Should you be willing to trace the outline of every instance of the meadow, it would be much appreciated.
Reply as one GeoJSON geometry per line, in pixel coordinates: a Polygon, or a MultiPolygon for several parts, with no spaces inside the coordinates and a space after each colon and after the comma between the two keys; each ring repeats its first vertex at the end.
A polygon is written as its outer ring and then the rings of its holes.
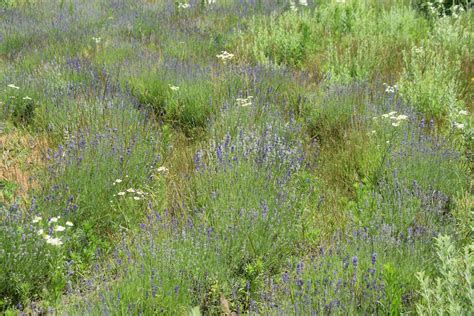
{"type": "Polygon", "coordinates": [[[411,0],[52,0],[0,0],[0,293],[0,313],[8,315],[316,315],[467,315],[474,310],[474,200],[472,195],[474,83],[474,18],[471,1],[411,0]]]}

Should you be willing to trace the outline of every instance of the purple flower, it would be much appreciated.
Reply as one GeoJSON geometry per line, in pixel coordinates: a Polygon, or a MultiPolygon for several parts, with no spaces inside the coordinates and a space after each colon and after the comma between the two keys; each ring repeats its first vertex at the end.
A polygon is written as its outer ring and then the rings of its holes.
{"type": "Polygon", "coordinates": [[[353,265],[356,269],[358,265],[358,257],[356,256],[355,255],[352,259],[352,260],[353,265]]]}
{"type": "Polygon", "coordinates": [[[374,252],[371,257],[372,264],[375,265],[376,263],[377,257],[377,253],[374,252]]]}

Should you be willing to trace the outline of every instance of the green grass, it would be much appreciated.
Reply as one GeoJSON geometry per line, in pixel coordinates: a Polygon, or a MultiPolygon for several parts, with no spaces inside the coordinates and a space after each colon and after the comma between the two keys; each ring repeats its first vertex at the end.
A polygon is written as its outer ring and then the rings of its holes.
{"type": "Polygon", "coordinates": [[[224,0],[192,2],[188,9],[172,1],[145,0],[113,2],[60,0],[56,1],[0,1],[0,220],[0,311],[7,313],[110,314],[375,314],[430,313],[431,306],[453,313],[466,312],[473,303],[452,293],[468,293],[472,231],[471,167],[472,153],[472,12],[463,1],[459,7],[427,1],[308,1],[258,0],[253,2],[224,0]],[[233,56],[226,61],[218,57],[224,50],[233,56]],[[49,220],[60,216],[56,224],[49,220]]]}

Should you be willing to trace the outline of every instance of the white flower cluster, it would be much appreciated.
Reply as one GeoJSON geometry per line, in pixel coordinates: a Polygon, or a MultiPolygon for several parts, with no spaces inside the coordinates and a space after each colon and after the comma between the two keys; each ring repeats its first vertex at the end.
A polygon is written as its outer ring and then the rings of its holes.
{"type": "Polygon", "coordinates": [[[169,88],[173,91],[178,91],[179,90],[179,86],[176,86],[169,84],[169,88]]]}
{"type": "Polygon", "coordinates": [[[398,90],[398,86],[396,85],[391,86],[385,83],[382,84],[385,86],[385,92],[388,93],[393,94],[397,92],[398,90]]]}
{"type": "Polygon", "coordinates": [[[93,41],[97,44],[100,44],[101,40],[101,38],[99,37],[92,37],[93,41]]]}
{"type": "Polygon", "coordinates": [[[252,105],[253,96],[249,96],[246,98],[237,98],[236,101],[237,105],[242,107],[246,107],[252,105]]]}
{"type": "MultiPolygon", "coordinates": [[[[52,236],[53,231],[54,232],[63,232],[68,228],[64,227],[66,226],[69,227],[73,227],[74,225],[72,222],[68,221],[65,222],[65,226],[63,226],[57,224],[61,217],[57,216],[58,217],[51,217],[48,222],[48,229],[51,233],[45,233],[44,229],[38,229],[37,234],[43,237],[47,244],[50,244],[54,246],[61,246],[64,242],[60,239],[62,238],[52,236]]],[[[42,222],[43,218],[39,216],[35,216],[32,221],[33,224],[37,224],[42,222]]]]}
{"type": "MultiPolygon", "coordinates": [[[[397,115],[396,116],[397,112],[395,111],[391,111],[391,112],[381,115],[382,118],[392,120],[392,126],[397,127],[404,121],[408,120],[408,116],[403,114],[397,115]]],[[[375,120],[379,117],[373,117],[374,121],[375,120]]]]}
{"type": "MultiPolygon", "coordinates": [[[[140,190],[138,189],[130,188],[123,191],[121,191],[116,194],[116,195],[120,196],[124,196],[128,194],[126,193],[130,193],[131,194],[130,198],[132,198],[135,200],[142,200],[147,193],[140,190]]],[[[121,183],[122,181],[121,179],[117,179],[116,181],[115,179],[114,185],[117,183],[121,183]]]]}
{"type": "Polygon", "coordinates": [[[6,86],[10,88],[17,89],[18,91],[19,87],[14,85],[15,84],[9,84],[6,86]]]}
{"type": "Polygon", "coordinates": [[[190,8],[190,4],[188,3],[180,3],[182,2],[178,3],[177,7],[179,8],[177,9],[185,9],[190,8]]]}
{"type": "Polygon", "coordinates": [[[230,53],[226,51],[221,51],[221,53],[215,56],[218,58],[224,63],[225,63],[230,60],[234,58],[234,54],[230,53]]]}

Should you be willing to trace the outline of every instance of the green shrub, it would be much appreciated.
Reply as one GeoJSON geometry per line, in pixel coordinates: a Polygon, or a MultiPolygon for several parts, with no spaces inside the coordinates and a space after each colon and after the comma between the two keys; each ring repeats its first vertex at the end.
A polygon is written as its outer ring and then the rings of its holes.
{"type": "Polygon", "coordinates": [[[474,305],[474,295],[472,281],[472,272],[474,268],[474,244],[472,242],[461,249],[457,248],[450,236],[443,235],[436,238],[436,249],[438,257],[437,267],[438,275],[434,280],[423,272],[418,272],[416,276],[420,284],[420,302],[416,304],[417,312],[424,315],[455,315],[470,314],[474,305]]]}
{"type": "MultiPolygon", "coordinates": [[[[54,232],[54,225],[45,223],[46,219],[32,222],[33,218],[23,216],[17,206],[13,205],[8,211],[4,206],[0,207],[0,262],[1,266],[0,275],[0,311],[16,306],[17,307],[25,306],[32,301],[43,300],[45,304],[54,304],[61,294],[66,284],[66,269],[64,253],[64,245],[59,245],[53,242],[48,243],[45,237],[56,238],[63,243],[68,243],[69,232],[54,232]]],[[[66,225],[63,221],[58,221],[58,224],[66,225]]]]}
{"type": "Polygon", "coordinates": [[[426,46],[414,47],[408,52],[404,54],[405,67],[399,82],[400,94],[407,102],[411,104],[422,113],[434,118],[441,119],[445,118],[453,113],[457,113],[462,108],[462,104],[458,99],[460,92],[458,78],[460,66],[460,59],[451,60],[449,55],[443,53],[438,51],[428,42],[426,46]]]}

